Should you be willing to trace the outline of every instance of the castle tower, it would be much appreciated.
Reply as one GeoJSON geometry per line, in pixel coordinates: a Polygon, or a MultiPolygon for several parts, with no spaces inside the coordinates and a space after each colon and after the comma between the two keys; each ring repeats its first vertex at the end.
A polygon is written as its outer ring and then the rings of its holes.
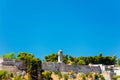
{"type": "Polygon", "coordinates": [[[62,50],[59,50],[58,53],[58,62],[61,63],[63,62],[63,59],[62,50]]]}

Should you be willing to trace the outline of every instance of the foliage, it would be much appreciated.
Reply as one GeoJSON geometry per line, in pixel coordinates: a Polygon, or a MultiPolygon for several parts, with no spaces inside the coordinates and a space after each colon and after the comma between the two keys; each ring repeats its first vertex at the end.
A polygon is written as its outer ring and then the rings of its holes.
{"type": "Polygon", "coordinates": [[[79,76],[80,80],[85,80],[86,78],[86,74],[84,73],[79,73],[79,76]]]}
{"type": "MultiPolygon", "coordinates": [[[[100,53],[96,56],[90,56],[84,57],[82,56],[78,57],[74,57],[70,55],[63,55],[63,62],[67,64],[78,65],[88,65],[89,63],[94,64],[101,64],[108,65],[112,65],[116,64],[116,56],[102,56],[102,53],[100,53]]],[[[45,56],[45,61],[49,62],[53,62],[58,60],[57,57],[58,59],[58,54],[53,53],[47,56],[45,56]]]]}
{"type": "Polygon", "coordinates": [[[62,75],[60,71],[54,71],[54,74],[58,75],[59,80],[62,78],[62,75]]]}
{"type": "Polygon", "coordinates": [[[116,80],[116,79],[120,78],[120,75],[114,75],[113,74],[112,79],[116,80]]]}
{"type": "Polygon", "coordinates": [[[106,79],[102,76],[104,75],[99,75],[99,77],[101,80],[105,80],[106,79]]]}
{"type": "Polygon", "coordinates": [[[68,78],[68,74],[64,74],[63,78],[64,76],[64,80],[68,80],[69,76],[68,78]]]}
{"type": "Polygon", "coordinates": [[[4,70],[0,70],[0,79],[10,79],[10,75],[11,75],[8,71],[4,70]]]}
{"type": "Polygon", "coordinates": [[[120,58],[117,59],[117,63],[120,67],[120,58]]]}
{"type": "Polygon", "coordinates": [[[55,53],[51,53],[50,55],[46,56],[45,55],[45,59],[47,62],[51,62],[58,61],[58,55],[55,53]]]}
{"type": "Polygon", "coordinates": [[[43,73],[42,71],[43,80],[47,80],[51,79],[52,72],[50,71],[44,71],[43,73]]]}
{"type": "Polygon", "coordinates": [[[68,62],[69,56],[65,54],[63,56],[63,62],[67,64],[68,62]]]}
{"type": "Polygon", "coordinates": [[[16,76],[15,75],[14,80],[26,80],[26,79],[16,76]]]}
{"type": "Polygon", "coordinates": [[[76,73],[73,71],[74,70],[70,71],[70,75],[74,75],[76,73]]]}
{"type": "Polygon", "coordinates": [[[76,64],[81,65],[85,65],[86,64],[85,61],[81,60],[78,60],[80,61],[76,64]]]}
{"type": "Polygon", "coordinates": [[[37,80],[38,78],[38,74],[41,74],[40,69],[41,71],[41,60],[39,58],[35,58],[33,54],[24,52],[20,52],[17,57],[19,58],[17,59],[23,60],[25,62],[26,68],[26,72],[30,74],[32,78],[32,79],[37,80]]]}
{"type": "Polygon", "coordinates": [[[83,73],[79,73],[79,79],[82,80],[98,80],[100,77],[100,80],[105,80],[105,77],[104,79],[103,75],[93,72],[91,72],[87,74],[83,73]]]}
{"type": "Polygon", "coordinates": [[[4,53],[1,57],[3,58],[12,59],[16,58],[15,53],[13,52],[5,54],[4,53]]]}
{"type": "Polygon", "coordinates": [[[56,75],[62,72],[59,71],[57,70],[55,71],[54,72],[55,76],[56,75]]]}
{"type": "Polygon", "coordinates": [[[75,70],[74,72],[73,70],[69,72],[70,78],[72,78],[72,79],[76,78],[76,75],[75,70]]]}

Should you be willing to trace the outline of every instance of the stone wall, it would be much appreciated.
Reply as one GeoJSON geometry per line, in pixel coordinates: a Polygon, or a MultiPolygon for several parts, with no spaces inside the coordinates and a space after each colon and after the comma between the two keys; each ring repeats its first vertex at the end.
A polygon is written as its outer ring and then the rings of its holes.
{"type": "Polygon", "coordinates": [[[12,72],[14,74],[18,73],[16,72],[20,72],[20,70],[15,66],[8,66],[0,65],[0,70],[6,70],[12,72]]]}
{"type": "Polygon", "coordinates": [[[42,69],[47,70],[54,71],[58,70],[63,72],[67,72],[74,71],[78,73],[79,72],[87,73],[92,72],[96,72],[101,73],[101,71],[100,66],[90,66],[92,67],[85,65],[68,65],[63,63],[51,62],[42,62],[42,69]]]}
{"type": "Polygon", "coordinates": [[[25,65],[23,61],[19,60],[10,59],[6,59],[0,58],[0,70],[6,70],[11,72],[16,75],[17,72],[22,72],[20,71],[25,70],[25,65]]]}
{"type": "Polygon", "coordinates": [[[0,63],[4,66],[15,66],[20,69],[23,70],[25,69],[25,65],[23,61],[19,60],[9,59],[2,59],[4,60],[0,63]]]}

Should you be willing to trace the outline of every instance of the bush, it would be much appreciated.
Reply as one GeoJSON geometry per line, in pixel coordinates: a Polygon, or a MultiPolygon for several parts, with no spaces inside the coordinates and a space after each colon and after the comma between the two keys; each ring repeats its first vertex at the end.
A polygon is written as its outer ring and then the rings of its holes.
{"type": "Polygon", "coordinates": [[[15,75],[14,80],[26,80],[26,79],[16,76],[15,75]]]}
{"type": "Polygon", "coordinates": [[[50,71],[44,71],[43,73],[42,71],[43,79],[43,80],[47,80],[51,79],[52,72],[50,71]]]}
{"type": "Polygon", "coordinates": [[[64,74],[64,80],[68,80],[68,75],[66,74],[64,74]]]}
{"type": "Polygon", "coordinates": [[[10,79],[10,73],[8,71],[4,70],[0,70],[0,79],[10,79]]]}
{"type": "Polygon", "coordinates": [[[84,73],[79,73],[79,78],[81,78],[81,80],[85,80],[86,78],[86,74],[84,73]]]}
{"type": "Polygon", "coordinates": [[[113,74],[112,79],[116,80],[116,79],[120,78],[120,75],[114,75],[113,74]]]}
{"type": "Polygon", "coordinates": [[[60,71],[54,71],[54,74],[59,76],[58,77],[60,80],[62,77],[62,75],[60,71]]]}
{"type": "Polygon", "coordinates": [[[99,75],[99,77],[101,80],[105,80],[106,79],[102,76],[104,75],[99,75]]]}

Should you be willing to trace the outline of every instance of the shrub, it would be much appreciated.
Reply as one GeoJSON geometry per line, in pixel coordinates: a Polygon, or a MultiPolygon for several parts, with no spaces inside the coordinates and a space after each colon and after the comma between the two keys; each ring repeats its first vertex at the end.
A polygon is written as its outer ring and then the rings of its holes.
{"type": "Polygon", "coordinates": [[[114,75],[113,74],[112,79],[116,80],[116,79],[120,78],[120,75],[114,75]]]}
{"type": "Polygon", "coordinates": [[[43,79],[43,80],[47,80],[51,79],[52,72],[50,71],[44,71],[43,73],[42,71],[43,79]]]}
{"type": "Polygon", "coordinates": [[[68,75],[66,74],[64,74],[64,80],[68,80],[68,75]]]}
{"type": "Polygon", "coordinates": [[[10,79],[10,73],[8,71],[4,70],[0,70],[0,79],[10,79]]]}
{"type": "Polygon", "coordinates": [[[14,80],[26,80],[26,79],[16,76],[15,75],[14,80]]]}

